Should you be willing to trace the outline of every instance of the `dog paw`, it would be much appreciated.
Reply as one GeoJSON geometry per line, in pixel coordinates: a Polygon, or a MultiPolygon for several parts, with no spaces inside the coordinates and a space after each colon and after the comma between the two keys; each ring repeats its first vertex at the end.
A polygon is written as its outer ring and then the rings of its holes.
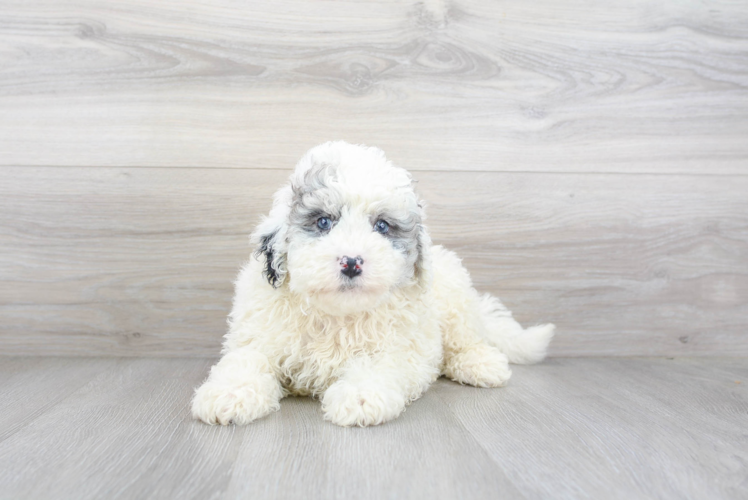
{"type": "Polygon", "coordinates": [[[362,426],[377,425],[397,417],[404,409],[406,401],[404,396],[394,389],[373,385],[360,387],[343,380],[339,380],[328,388],[322,397],[322,407],[325,419],[340,426],[362,426]]]}
{"type": "Polygon", "coordinates": [[[445,356],[444,373],[447,377],[457,382],[478,387],[502,387],[506,385],[511,376],[511,371],[508,365],[508,358],[496,348],[488,345],[478,345],[462,351],[445,356]]]}
{"type": "Polygon", "coordinates": [[[211,425],[219,424],[226,425],[233,423],[239,425],[245,425],[280,408],[279,400],[281,394],[275,394],[272,387],[264,387],[261,381],[247,383],[239,386],[228,386],[208,381],[196,390],[192,403],[192,413],[193,417],[211,425]]]}

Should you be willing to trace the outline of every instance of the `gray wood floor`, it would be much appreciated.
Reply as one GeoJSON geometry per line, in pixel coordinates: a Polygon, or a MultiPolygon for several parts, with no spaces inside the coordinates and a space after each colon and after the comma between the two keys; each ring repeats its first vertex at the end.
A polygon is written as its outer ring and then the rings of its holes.
{"type": "Polygon", "coordinates": [[[509,387],[483,391],[441,380],[397,420],[380,427],[345,429],[323,422],[318,402],[305,398],[285,399],[280,411],[248,427],[211,427],[192,421],[187,410],[192,389],[205,376],[212,359],[85,358],[0,358],[0,498],[492,498],[679,498],[707,499],[748,498],[748,359],[626,358],[551,359],[538,366],[516,367],[509,387]]]}

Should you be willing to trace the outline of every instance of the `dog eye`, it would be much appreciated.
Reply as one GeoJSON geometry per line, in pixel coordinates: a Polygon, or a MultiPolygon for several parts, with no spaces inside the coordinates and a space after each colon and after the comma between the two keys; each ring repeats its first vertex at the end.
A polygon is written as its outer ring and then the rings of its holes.
{"type": "Polygon", "coordinates": [[[374,229],[378,232],[382,234],[386,234],[389,230],[389,224],[383,220],[379,220],[374,224],[374,229]]]}
{"type": "Polygon", "coordinates": [[[320,230],[325,231],[329,230],[332,226],[332,222],[330,218],[326,217],[322,217],[317,220],[317,226],[320,230]]]}

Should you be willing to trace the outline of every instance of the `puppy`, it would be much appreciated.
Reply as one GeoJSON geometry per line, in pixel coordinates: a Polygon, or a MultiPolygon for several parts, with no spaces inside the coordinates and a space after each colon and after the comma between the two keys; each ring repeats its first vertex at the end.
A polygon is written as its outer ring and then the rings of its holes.
{"type": "Polygon", "coordinates": [[[410,173],[388,161],[380,149],[330,141],[308,151],[298,163],[289,183],[276,193],[272,209],[250,238],[257,251],[239,274],[222,357],[193,397],[192,416],[209,424],[247,424],[278,409],[285,395],[309,395],[320,399],[325,419],[342,426],[380,424],[397,417],[411,401],[417,400],[441,374],[459,383],[482,387],[503,387],[512,375],[508,363],[534,363],[543,359],[555,327],[550,324],[523,329],[495,296],[477,294],[458,256],[442,247],[433,245],[425,228],[423,207],[413,189],[410,173]]]}

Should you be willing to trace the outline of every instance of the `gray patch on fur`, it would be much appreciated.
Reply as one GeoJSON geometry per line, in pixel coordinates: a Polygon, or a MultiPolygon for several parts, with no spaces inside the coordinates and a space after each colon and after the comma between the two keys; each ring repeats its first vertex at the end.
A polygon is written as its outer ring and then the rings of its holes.
{"type": "Polygon", "coordinates": [[[410,212],[406,218],[388,215],[386,211],[371,218],[372,228],[378,220],[383,220],[389,224],[389,231],[382,235],[389,240],[395,249],[405,254],[410,264],[415,264],[420,252],[420,248],[418,242],[418,236],[421,225],[421,217],[419,213],[415,212],[410,212]]]}
{"type": "Polygon", "coordinates": [[[300,229],[311,236],[319,236],[327,232],[319,229],[316,225],[317,220],[322,216],[330,217],[334,225],[340,217],[340,205],[331,206],[330,203],[316,195],[320,190],[328,188],[331,184],[337,181],[336,168],[326,163],[313,167],[305,173],[301,182],[292,184],[293,196],[291,210],[289,216],[289,223],[292,227],[300,229]]]}

